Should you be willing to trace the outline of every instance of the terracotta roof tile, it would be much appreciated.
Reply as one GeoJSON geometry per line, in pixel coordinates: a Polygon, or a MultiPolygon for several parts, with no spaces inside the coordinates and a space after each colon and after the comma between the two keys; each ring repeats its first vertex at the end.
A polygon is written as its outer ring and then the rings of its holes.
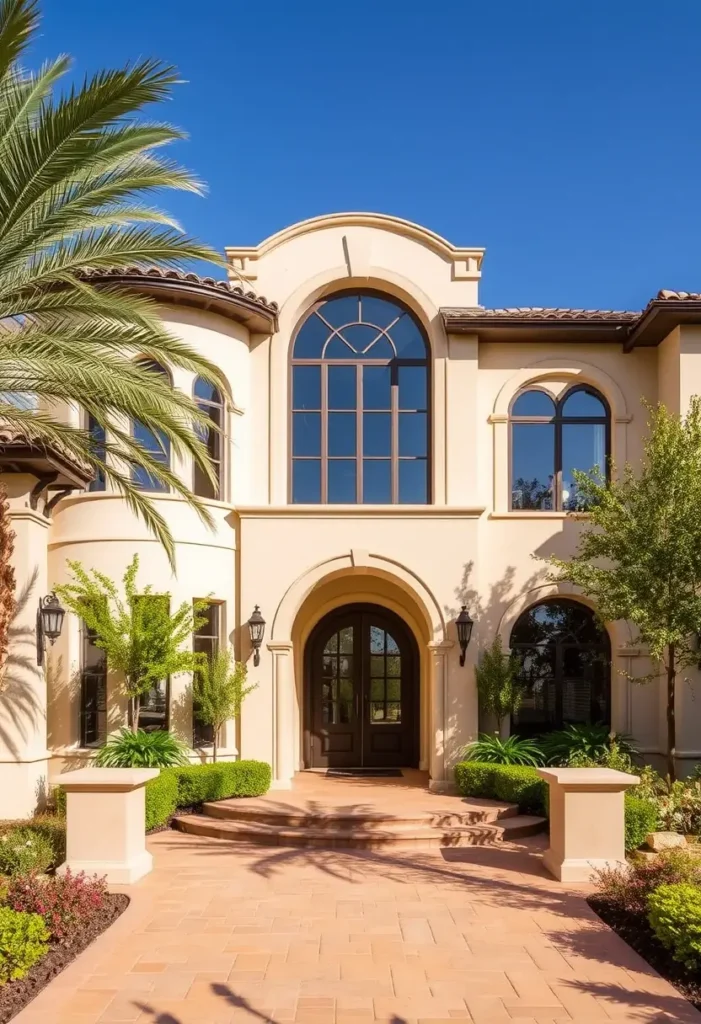
{"type": "Polygon", "coordinates": [[[263,296],[258,296],[252,291],[246,291],[226,280],[218,280],[211,277],[203,277],[191,272],[180,271],[173,269],[152,268],[146,269],[136,266],[130,266],[123,268],[113,268],[106,270],[88,269],[81,273],[81,277],[89,279],[93,278],[103,280],[113,277],[118,278],[128,278],[156,279],[191,284],[244,298],[259,305],[271,313],[278,313],[278,304],[273,301],[269,301],[263,296]]]}
{"type": "Polygon", "coordinates": [[[692,293],[681,291],[675,291],[662,289],[658,293],[656,297],[659,300],[682,300],[701,301],[701,293],[692,293]]]}
{"type": "Polygon", "coordinates": [[[453,318],[483,320],[519,320],[567,322],[580,321],[635,321],[641,314],[637,311],[597,310],[564,308],[526,307],[494,308],[467,307],[465,308],[443,308],[441,311],[445,319],[449,320],[453,318]]]}

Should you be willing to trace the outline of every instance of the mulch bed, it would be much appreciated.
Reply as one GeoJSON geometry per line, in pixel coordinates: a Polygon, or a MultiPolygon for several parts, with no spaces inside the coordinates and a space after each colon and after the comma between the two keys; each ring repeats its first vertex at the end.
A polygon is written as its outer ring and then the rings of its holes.
{"type": "Polygon", "coordinates": [[[31,969],[23,979],[12,981],[0,987],[0,1024],[5,1024],[17,1014],[56,976],[119,917],[129,904],[129,897],[123,894],[108,894],[101,912],[80,923],[69,940],[61,944],[51,945],[45,957],[31,969]]]}
{"type": "Polygon", "coordinates": [[[600,896],[595,895],[588,897],[588,903],[597,915],[683,996],[701,1011],[701,975],[692,973],[672,958],[671,954],[658,941],[648,923],[645,915],[626,911],[600,896]]]}

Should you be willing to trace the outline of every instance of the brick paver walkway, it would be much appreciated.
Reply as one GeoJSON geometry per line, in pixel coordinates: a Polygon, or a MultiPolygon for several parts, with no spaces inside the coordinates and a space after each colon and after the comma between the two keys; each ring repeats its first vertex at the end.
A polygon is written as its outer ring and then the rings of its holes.
{"type": "Polygon", "coordinates": [[[166,831],[152,839],[156,871],[131,890],[132,903],[122,918],[15,1019],[15,1024],[99,1024],[139,1020],[140,1024],[217,1024],[296,1021],[302,1024],[362,1024],[373,1021],[400,1024],[461,1020],[484,1024],[564,1024],[568,1022],[701,1022],[700,1015],[592,914],[581,896],[546,878],[538,862],[542,839],[528,840],[517,847],[408,851],[334,851],[239,847],[166,831]]]}

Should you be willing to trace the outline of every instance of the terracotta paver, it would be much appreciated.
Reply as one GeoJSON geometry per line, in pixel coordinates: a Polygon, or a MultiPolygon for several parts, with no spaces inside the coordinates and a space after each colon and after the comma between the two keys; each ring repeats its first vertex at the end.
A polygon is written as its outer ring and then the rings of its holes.
{"type": "Polygon", "coordinates": [[[158,1024],[228,1024],[265,1021],[328,1024],[433,1024],[450,1021],[500,1024],[625,1024],[670,1021],[701,1024],[701,1016],[588,910],[582,893],[548,879],[540,866],[541,837],[515,845],[438,850],[334,850],[246,847],[165,831],[149,841],[155,857],[155,872],[129,890],[132,902],[124,916],[15,1019],[15,1024],[106,1024],[119,1021],[158,1024]]]}

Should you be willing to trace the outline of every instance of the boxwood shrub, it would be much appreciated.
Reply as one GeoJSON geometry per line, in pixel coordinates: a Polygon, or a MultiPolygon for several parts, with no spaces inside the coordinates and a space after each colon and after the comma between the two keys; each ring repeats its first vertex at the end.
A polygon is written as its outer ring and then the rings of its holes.
{"type": "Polygon", "coordinates": [[[455,776],[458,789],[461,795],[490,798],[517,804],[522,812],[542,815],[547,814],[548,787],[546,782],[539,776],[535,768],[524,766],[512,766],[468,761],[459,763],[455,769],[455,776]]]}
{"type": "Polygon", "coordinates": [[[271,765],[256,761],[238,761],[173,767],[161,769],[160,775],[146,785],[146,831],[164,825],[179,807],[187,807],[207,801],[213,801],[235,797],[252,797],[262,795],[269,789],[271,781],[271,765]]]}
{"type": "Polygon", "coordinates": [[[657,805],[648,800],[626,794],[625,799],[625,846],[627,853],[637,849],[644,843],[648,834],[656,830],[658,819],[657,805]]]}

